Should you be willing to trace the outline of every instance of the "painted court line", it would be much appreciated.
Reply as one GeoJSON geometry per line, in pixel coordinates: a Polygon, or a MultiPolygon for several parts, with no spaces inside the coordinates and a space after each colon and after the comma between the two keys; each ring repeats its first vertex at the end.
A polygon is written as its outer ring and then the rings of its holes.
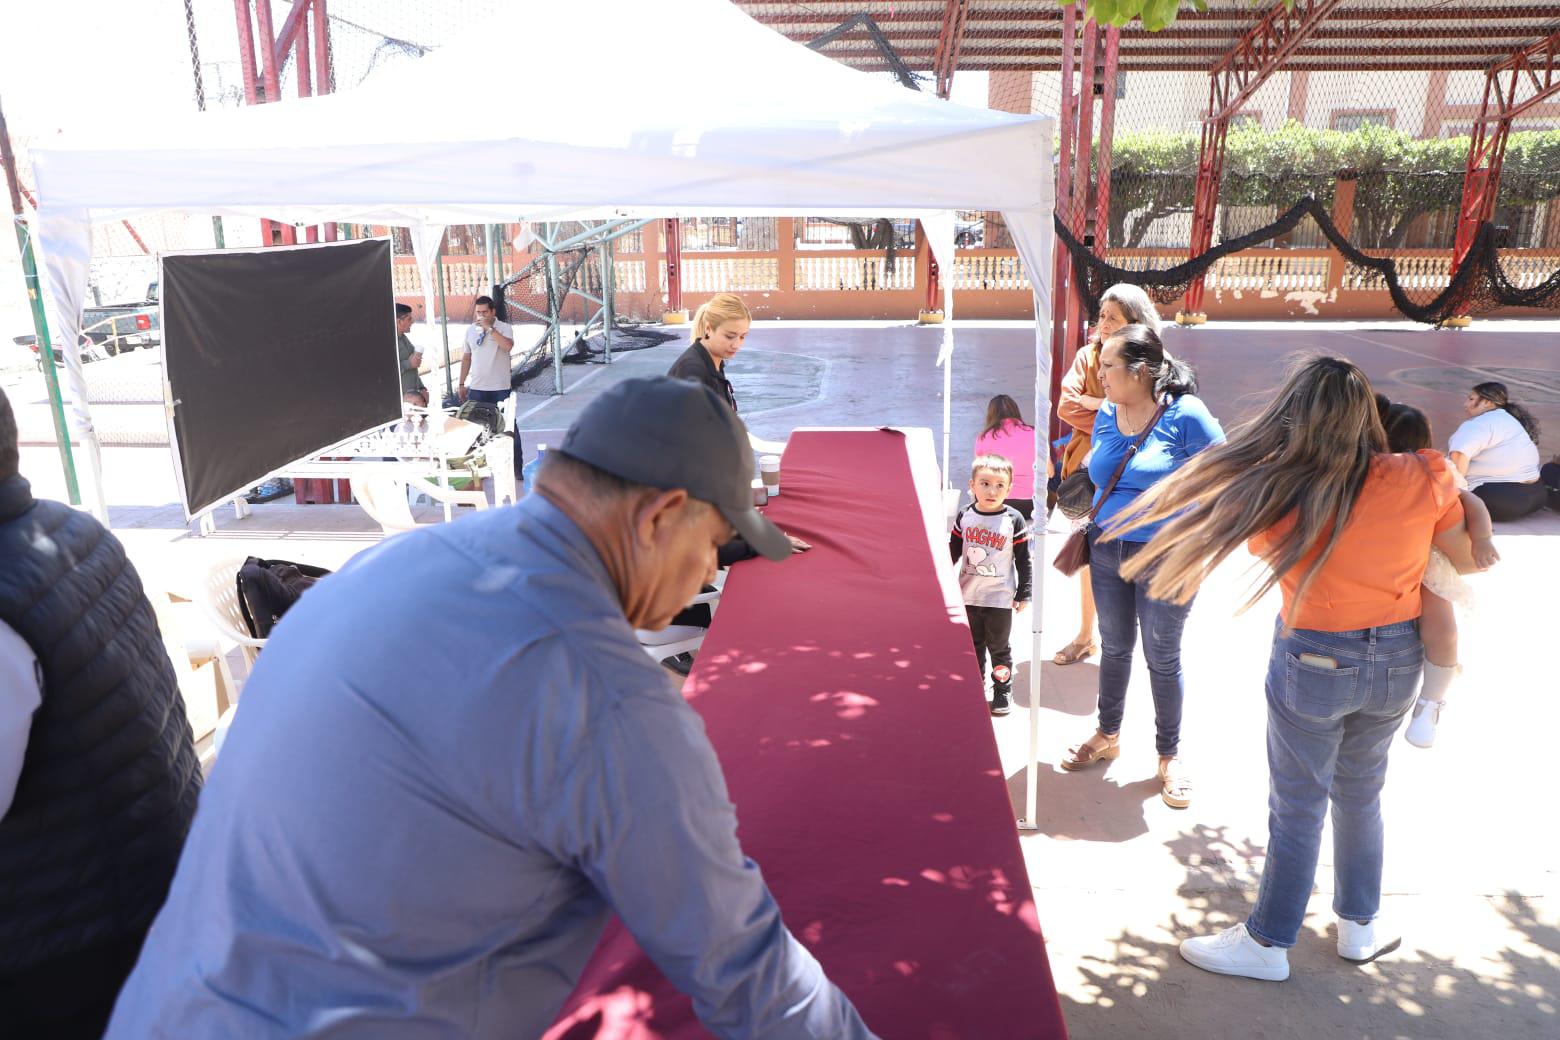
{"type": "Polygon", "coordinates": [[[570,387],[565,390],[564,394],[551,395],[541,402],[517,416],[516,423],[523,421],[556,401],[560,400],[568,393],[576,390],[604,372],[607,369],[603,366],[588,374],[570,387]]]}
{"type": "Polygon", "coordinates": [[[1493,372],[1478,365],[1453,361],[1392,343],[1379,341],[1354,333],[1339,331],[1338,335],[1435,363],[1441,367],[1458,367],[1482,375],[1488,380],[1499,382],[1545,393],[1552,393],[1554,388],[1534,383],[1517,377],[1493,372]]]}

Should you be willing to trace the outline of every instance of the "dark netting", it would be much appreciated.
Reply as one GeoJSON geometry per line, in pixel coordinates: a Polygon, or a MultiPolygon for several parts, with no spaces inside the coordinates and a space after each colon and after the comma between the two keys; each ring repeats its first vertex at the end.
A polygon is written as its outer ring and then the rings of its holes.
{"type": "Polygon", "coordinates": [[[1361,279],[1376,279],[1388,291],[1396,308],[1412,320],[1436,325],[1456,316],[1484,313],[1502,306],[1553,308],[1560,305],[1560,269],[1541,279],[1507,271],[1500,254],[1498,226],[1490,222],[1480,226],[1468,256],[1444,288],[1426,300],[1427,290],[1404,286],[1395,259],[1364,253],[1340,233],[1326,207],[1314,197],[1306,197],[1270,224],[1236,237],[1230,237],[1195,258],[1169,268],[1128,269],[1109,264],[1077,240],[1060,217],[1055,218],[1056,232],[1072,256],[1074,275],[1091,319],[1097,317],[1101,294],[1112,284],[1123,282],[1142,286],[1156,302],[1169,303],[1183,296],[1190,284],[1227,256],[1294,232],[1307,216],[1361,279]]]}
{"type": "MultiPolygon", "coordinates": [[[[601,271],[602,255],[598,246],[553,252],[557,273],[556,282],[548,278],[546,251],[537,254],[529,263],[498,286],[501,303],[501,316],[512,323],[539,322],[543,325],[533,346],[512,363],[511,385],[525,393],[547,394],[555,392],[553,381],[545,376],[553,368],[553,338],[545,316],[562,312],[571,293],[578,289],[599,297],[604,292],[601,271]]],[[[594,319],[588,322],[560,322],[561,326],[579,327],[569,334],[559,329],[562,364],[586,364],[606,354],[607,345],[602,320],[594,319]]],[[[619,318],[614,319],[610,346],[613,353],[650,348],[674,338],[676,334],[619,318]]],[[[564,238],[587,230],[584,225],[562,224],[557,236],[564,238]]],[[[587,300],[591,313],[596,308],[587,300]]]]}

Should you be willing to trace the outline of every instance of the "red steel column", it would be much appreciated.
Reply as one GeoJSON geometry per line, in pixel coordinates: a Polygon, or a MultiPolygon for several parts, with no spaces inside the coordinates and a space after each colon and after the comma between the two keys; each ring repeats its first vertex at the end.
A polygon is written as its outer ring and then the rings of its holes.
{"type": "MultiPolygon", "coordinates": [[[[1072,172],[1077,99],[1074,94],[1075,45],[1077,40],[1078,5],[1069,5],[1062,10],[1061,51],[1062,56],[1059,143],[1056,166],[1055,215],[1070,226],[1072,199],[1072,172]]],[[[1050,442],[1060,437],[1062,424],[1056,410],[1064,368],[1067,362],[1068,325],[1066,320],[1068,296],[1072,279],[1072,260],[1065,244],[1058,237],[1053,248],[1052,315],[1052,367],[1049,397],[1051,408],[1048,425],[1050,442]]]]}
{"type": "MultiPolygon", "coordinates": [[[[234,0],[241,69],[246,105],[261,104],[253,29],[248,0],[234,0]]],[[[262,218],[260,222],[262,245],[270,245],[273,236],[272,221],[262,218]]]]}
{"type": "MultiPolygon", "coordinates": [[[[1560,93],[1560,31],[1520,50],[1488,69],[1479,118],[1473,122],[1455,236],[1451,271],[1454,275],[1468,259],[1480,227],[1494,218],[1504,157],[1514,118],[1560,93]],[[1518,94],[1526,87],[1532,92],[1519,101],[1518,94]]],[[[1467,316],[1459,314],[1448,323],[1467,325],[1467,316]]]]}
{"type": "MultiPolygon", "coordinates": [[[[1228,125],[1227,119],[1216,119],[1203,123],[1188,257],[1193,258],[1205,252],[1211,247],[1216,217],[1228,125]]],[[[1205,278],[1199,275],[1189,286],[1184,301],[1184,310],[1176,316],[1181,324],[1201,324],[1207,320],[1203,309],[1205,278]]],[[[1210,112],[1215,111],[1218,83],[1216,79],[1210,90],[1210,112]]]]}
{"type": "MultiPolygon", "coordinates": [[[[312,25],[315,53],[314,65],[315,91],[316,96],[333,93],[332,72],[330,54],[327,0],[312,0],[312,25]]],[[[323,240],[330,243],[338,240],[338,229],[335,221],[324,224],[323,240]]]]}
{"type": "Polygon", "coordinates": [[[667,319],[669,323],[676,323],[687,320],[687,313],[683,305],[680,278],[680,218],[669,218],[664,221],[665,251],[667,270],[667,319]]]}

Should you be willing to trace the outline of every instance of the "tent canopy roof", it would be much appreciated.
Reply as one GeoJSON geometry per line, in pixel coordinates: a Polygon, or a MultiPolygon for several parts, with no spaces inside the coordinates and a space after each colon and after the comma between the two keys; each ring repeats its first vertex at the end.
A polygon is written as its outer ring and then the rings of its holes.
{"type": "Polygon", "coordinates": [[[846,67],[784,39],[724,0],[682,0],[675,19],[643,0],[572,0],[567,4],[517,5],[483,39],[550,41],[515,53],[480,43],[446,49],[344,94],[181,117],[160,124],[150,138],[144,127],[107,126],[41,143],[35,152],[42,208],[87,213],[96,221],[156,210],[259,215],[301,222],[336,220],[404,224],[693,213],[905,213],[958,209],[1047,211],[1051,206],[1051,120],[959,106],[846,67]],[[581,51],[612,50],[613,41],[642,53],[689,56],[646,72],[628,62],[582,61],[581,51]]]}

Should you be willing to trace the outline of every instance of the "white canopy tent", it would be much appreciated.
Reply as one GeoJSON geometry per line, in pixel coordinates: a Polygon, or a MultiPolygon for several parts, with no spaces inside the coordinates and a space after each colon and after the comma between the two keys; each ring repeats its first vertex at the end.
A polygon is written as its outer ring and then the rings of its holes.
{"type": "MultiPolygon", "coordinates": [[[[478,26],[471,46],[445,49],[344,94],[161,120],[155,129],[113,125],[59,138],[34,150],[40,200],[39,232],[53,321],[61,342],[76,341],[87,284],[91,223],[164,211],[274,219],[306,225],[332,221],[411,226],[425,287],[446,224],[715,215],[918,216],[943,267],[945,309],[950,320],[955,209],[1002,212],[1035,292],[1037,460],[1045,459],[1053,205],[1052,120],[963,107],[842,66],[763,27],[726,0],[680,0],[674,9],[637,0],[573,0],[563,4],[516,3],[496,24],[478,26]],[[598,60],[613,53],[668,56],[652,73],[640,63],[598,60]],[[485,41],[524,41],[513,54],[485,41]]],[[[97,447],[78,358],[66,350],[72,427],[90,459],[86,500],[104,517],[97,447]]],[[[945,323],[943,347],[945,481],[953,329],[945,323]]],[[[1032,671],[1031,743],[1037,731],[1038,663],[1032,671]]],[[[1037,663],[1041,605],[1037,579],[1033,617],[1037,663]]],[[[1032,782],[1026,821],[1035,819],[1032,782]]]]}

